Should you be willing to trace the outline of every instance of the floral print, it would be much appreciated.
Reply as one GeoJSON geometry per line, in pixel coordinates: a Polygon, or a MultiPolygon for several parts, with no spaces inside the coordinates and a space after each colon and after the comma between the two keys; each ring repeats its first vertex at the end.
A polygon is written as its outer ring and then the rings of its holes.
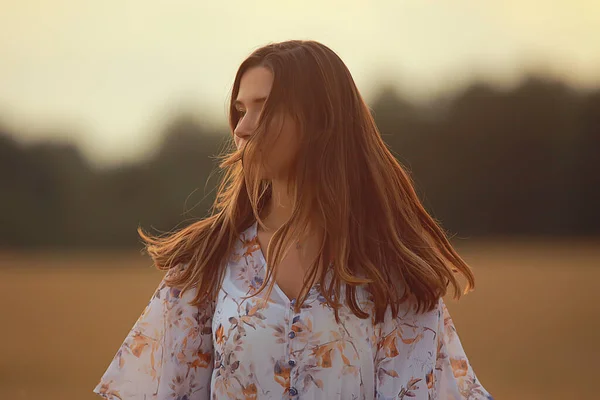
{"type": "MultiPolygon", "coordinates": [[[[269,298],[265,298],[267,291],[253,297],[244,298],[255,293],[266,277],[266,261],[258,243],[256,221],[241,234],[239,242],[227,261],[226,273],[216,301],[199,308],[188,305],[194,294],[192,289],[181,295],[179,290],[166,286],[163,280],[120,347],[94,391],[105,399],[120,400],[305,399],[425,399],[493,399],[477,378],[466,356],[449,313],[441,298],[433,311],[417,315],[409,306],[401,305],[398,317],[392,319],[390,306],[386,311],[384,321],[376,324],[374,320],[374,305],[365,287],[361,286],[356,290],[358,305],[372,316],[366,319],[357,318],[345,305],[339,310],[340,324],[335,321],[334,312],[321,294],[319,283],[312,287],[304,304],[297,314],[294,309],[295,299],[289,299],[276,283],[269,298]]],[[[342,285],[340,297],[343,302],[346,288],[342,285]]]]}

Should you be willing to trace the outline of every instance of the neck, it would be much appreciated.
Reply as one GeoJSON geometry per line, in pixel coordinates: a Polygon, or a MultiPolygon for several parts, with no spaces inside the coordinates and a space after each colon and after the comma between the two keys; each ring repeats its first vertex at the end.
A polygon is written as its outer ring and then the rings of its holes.
{"type": "MultiPolygon", "coordinates": [[[[292,214],[293,208],[291,196],[287,191],[287,181],[273,179],[271,182],[272,193],[270,198],[261,214],[261,218],[266,226],[266,232],[273,233],[289,220],[292,214]]],[[[308,231],[304,234],[310,237],[321,233],[315,232],[315,228],[310,221],[309,224],[308,231]]],[[[303,246],[306,240],[305,238],[299,238],[298,246],[303,246]]],[[[259,232],[264,230],[259,226],[259,232]]]]}
{"type": "MultiPolygon", "coordinates": [[[[261,218],[266,226],[266,232],[271,234],[290,219],[292,212],[292,200],[290,195],[287,191],[287,182],[279,180],[272,180],[272,194],[264,210],[261,214],[261,218]]],[[[313,226],[309,226],[309,231],[305,237],[296,240],[296,248],[303,259],[307,257],[310,263],[318,252],[323,235],[323,232],[313,226]]],[[[263,230],[259,225],[257,228],[259,232],[263,230]]]]}
{"type": "Polygon", "coordinates": [[[279,180],[273,179],[271,183],[272,194],[266,205],[265,209],[261,218],[266,226],[268,231],[272,232],[278,229],[291,218],[292,210],[292,202],[290,194],[287,191],[287,182],[279,180]]]}

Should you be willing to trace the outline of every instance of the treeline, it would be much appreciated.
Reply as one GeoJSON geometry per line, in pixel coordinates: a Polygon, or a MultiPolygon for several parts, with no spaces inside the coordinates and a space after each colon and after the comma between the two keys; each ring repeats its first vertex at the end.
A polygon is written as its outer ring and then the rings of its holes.
{"type": "MultiPolygon", "coordinates": [[[[370,105],[382,135],[399,160],[411,173],[425,206],[450,234],[462,237],[490,235],[598,235],[600,231],[600,90],[579,92],[561,82],[531,76],[511,91],[502,91],[483,83],[475,83],[450,98],[440,99],[426,106],[416,106],[391,87],[383,88],[370,105]]],[[[206,215],[214,198],[214,190],[219,178],[214,157],[225,148],[228,132],[214,132],[192,115],[181,115],[170,122],[164,130],[162,145],[145,161],[107,169],[93,169],[75,146],[48,142],[24,145],[13,139],[19,134],[0,127],[0,245],[4,247],[116,247],[140,245],[136,230],[138,225],[155,233],[178,229],[206,215]]]]}

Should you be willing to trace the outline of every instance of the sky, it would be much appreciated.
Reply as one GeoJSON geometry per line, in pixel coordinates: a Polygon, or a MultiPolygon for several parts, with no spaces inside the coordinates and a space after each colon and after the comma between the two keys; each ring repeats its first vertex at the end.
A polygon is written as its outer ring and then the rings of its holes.
{"type": "Polygon", "coordinates": [[[475,78],[484,78],[500,86],[515,85],[524,71],[544,71],[580,87],[600,87],[600,2],[593,0],[548,1],[532,0],[485,1],[481,0],[310,0],[296,1],[276,0],[230,1],[172,0],[0,0],[0,124],[18,133],[17,139],[27,142],[50,138],[75,143],[97,165],[117,164],[143,157],[159,143],[161,130],[168,119],[181,111],[189,111],[217,126],[226,126],[226,104],[237,67],[254,49],[270,42],[292,39],[311,39],[320,41],[335,50],[348,66],[367,102],[381,83],[392,82],[407,96],[418,102],[461,88],[475,78]]]}

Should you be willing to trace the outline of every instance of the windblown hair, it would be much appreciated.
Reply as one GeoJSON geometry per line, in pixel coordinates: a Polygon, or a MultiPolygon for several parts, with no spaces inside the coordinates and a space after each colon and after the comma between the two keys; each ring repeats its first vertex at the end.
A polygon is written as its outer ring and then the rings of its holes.
{"type": "Polygon", "coordinates": [[[241,117],[233,104],[238,94],[241,77],[248,69],[258,66],[267,67],[274,75],[272,88],[260,115],[256,129],[244,147],[238,150],[232,147],[219,157],[219,168],[225,171],[209,216],[176,232],[154,237],[137,228],[156,267],[161,270],[169,270],[181,264],[190,265],[167,280],[169,285],[183,288],[198,287],[193,305],[215,301],[223,278],[227,259],[241,233],[255,221],[264,226],[260,216],[271,195],[271,180],[260,178],[260,171],[264,164],[261,154],[267,154],[280,132],[275,128],[278,115],[289,115],[297,123],[300,144],[289,175],[289,189],[293,203],[292,217],[274,233],[267,249],[267,275],[258,292],[262,292],[269,283],[269,294],[275,281],[270,279],[295,239],[302,236],[309,226],[317,226],[324,232],[319,254],[310,267],[296,306],[298,311],[314,282],[320,282],[323,295],[334,309],[337,321],[341,286],[345,284],[347,305],[359,319],[370,316],[357,305],[356,286],[365,284],[375,306],[375,321],[382,321],[388,304],[395,319],[398,313],[398,304],[413,300],[417,312],[432,310],[451,284],[457,300],[462,294],[456,274],[461,273],[467,280],[464,294],[474,289],[474,277],[469,267],[454,250],[441,226],[426,211],[416,195],[411,178],[384,143],[368,107],[361,96],[349,71],[337,54],[324,45],[315,41],[292,40],[267,45],[254,51],[239,67],[233,84],[229,113],[229,123],[232,134],[241,117]],[[327,284],[325,277],[329,269],[333,270],[332,280],[327,284]],[[318,265],[328,266],[318,277],[318,265]]]}

